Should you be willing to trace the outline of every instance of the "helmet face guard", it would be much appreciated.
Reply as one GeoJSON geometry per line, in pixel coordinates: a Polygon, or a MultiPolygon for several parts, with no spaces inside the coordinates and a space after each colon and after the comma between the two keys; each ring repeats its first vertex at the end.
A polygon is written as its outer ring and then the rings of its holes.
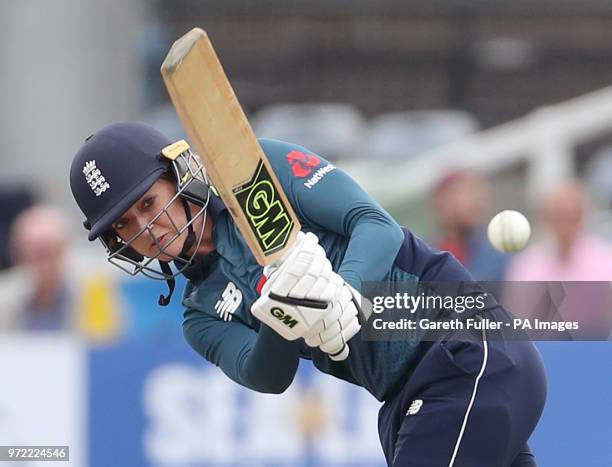
{"type": "Polygon", "coordinates": [[[141,230],[128,240],[124,240],[112,229],[99,237],[107,252],[107,258],[109,262],[131,275],[142,274],[152,279],[161,280],[171,279],[182,273],[192,262],[201,243],[204,235],[210,191],[207,175],[199,158],[189,148],[186,142],[182,140],[163,149],[162,154],[171,161],[170,165],[176,182],[177,192],[166,204],[141,230]],[[162,246],[153,233],[153,225],[164,215],[174,230],[172,237],[162,246]],[[131,245],[143,235],[150,237],[158,247],[158,253],[152,257],[145,257],[137,252],[131,245]],[[172,216],[169,211],[170,206],[177,201],[183,203],[186,219],[185,225],[180,225],[172,216]],[[166,249],[179,239],[185,231],[188,235],[181,247],[181,253],[177,255],[170,254],[166,249]],[[194,232],[194,224],[202,217],[200,232],[194,232]],[[197,212],[192,212],[189,203],[198,206],[197,212]],[[169,267],[168,262],[174,263],[174,268],[169,267]],[[165,259],[159,259],[163,254],[165,259]]]}

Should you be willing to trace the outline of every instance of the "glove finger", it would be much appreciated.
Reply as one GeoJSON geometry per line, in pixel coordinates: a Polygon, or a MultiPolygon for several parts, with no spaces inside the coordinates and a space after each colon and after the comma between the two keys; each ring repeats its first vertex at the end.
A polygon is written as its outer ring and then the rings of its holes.
{"type": "Polygon", "coordinates": [[[294,275],[281,270],[282,271],[277,272],[274,277],[270,280],[265,283],[264,287],[263,292],[270,292],[280,296],[288,296],[290,291],[294,288],[299,279],[299,278],[294,275]]]}
{"type": "Polygon", "coordinates": [[[314,348],[318,347],[323,343],[321,342],[319,334],[315,334],[315,335],[307,337],[305,337],[305,341],[308,346],[314,348]]]}
{"type": "MultiPolygon", "coordinates": [[[[340,335],[342,331],[342,327],[339,321],[337,319],[329,326],[319,334],[321,341],[325,345],[333,341],[340,335]]],[[[337,345],[336,348],[340,348],[337,345]]]]}
{"type": "MultiPolygon", "coordinates": [[[[342,298],[342,293],[345,288],[345,284],[344,280],[340,275],[336,273],[332,273],[332,276],[330,277],[330,281],[336,285],[336,295],[334,299],[334,302],[339,302],[342,298]]],[[[345,296],[346,298],[346,293],[345,296]]]]}
{"type": "Polygon", "coordinates": [[[321,341],[326,342],[333,338],[333,332],[341,332],[357,315],[357,310],[350,296],[350,291],[349,293],[349,300],[347,301],[336,303],[323,320],[325,325],[325,329],[321,334],[321,341]]]}
{"type": "Polygon", "coordinates": [[[319,275],[328,279],[331,276],[332,272],[332,266],[331,262],[328,260],[323,263],[323,265],[322,269],[319,274],[319,275]]]}
{"type": "Polygon", "coordinates": [[[334,323],[334,326],[331,327],[322,332],[319,336],[322,342],[321,349],[328,353],[334,353],[338,351],[344,343],[350,341],[348,340],[358,333],[361,327],[356,316],[353,316],[346,325],[345,327],[342,327],[339,322],[334,323]]]}
{"type": "Polygon", "coordinates": [[[300,245],[299,252],[300,255],[304,254],[310,257],[314,254],[315,250],[318,245],[318,238],[315,234],[311,232],[306,232],[303,243],[300,245]]]}
{"type": "Polygon", "coordinates": [[[327,302],[331,302],[331,296],[329,297],[327,296],[332,294],[326,292],[329,282],[328,278],[324,277],[320,275],[316,279],[316,281],[312,287],[310,292],[308,294],[310,298],[327,302]]]}
{"type": "Polygon", "coordinates": [[[329,328],[333,326],[333,324],[338,322],[342,315],[342,308],[339,306],[332,306],[330,305],[328,310],[323,319],[313,325],[309,331],[303,336],[306,338],[315,339],[319,342],[315,346],[321,345],[320,344],[325,341],[321,339],[320,334],[324,332],[329,328]]]}
{"type": "Polygon", "coordinates": [[[337,302],[339,297],[339,293],[341,288],[341,285],[336,278],[336,276],[339,277],[336,273],[332,273],[330,279],[327,283],[325,288],[323,292],[320,296],[320,300],[327,302],[337,302]]]}
{"type": "Polygon", "coordinates": [[[328,281],[320,275],[324,267],[324,263],[329,262],[324,256],[323,258],[319,258],[313,259],[312,263],[308,269],[292,290],[291,290],[290,295],[295,297],[319,300],[322,293],[323,292],[328,281]]]}
{"type": "Polygon", "coordinates": [[[320,345],[320,349],[324,352],[329,354],[333,354],[337,353],[341,350],[345,343],[344,339],[341,333],[337,333],[334,338],[320,345]]]}
{"type": "Polygon", "coordinates": [[[297,282],[291,289],[289,293],[290,296],[296,298],[303,298],[316,299],[312,293],[313,288],[317,281],[317,277],[313,275],[308,274],[301,277],[297,282]]]}
{"type": "Polygon", "coordinates": [[[361,327],[357,318],[355,317],[342,331],[343,341],[347,342],[353,337],[360,331],[361,327]]]}
{"type": "Polygon", "coordinates": [[[310,272],[316,279],[316,281],[307,293],[308,298],[327,302],[331,302],[335,297],[335,288],[333,284],[330,287],[330,276],[336,273],[333,273],[331,264],[327,258],[322,258],[322,260],[316,262],[320,265],[312,268],[310,272]]]}
{"type": "Polygon", "coordinates": [[[340,293],[340,297],[339,301],[344,304],[351,303],[353,302],[353,296],[351,293],[350,289],[343,282],[343,286],[342,289],[340,293]]]}
{"type": "Polygon", "coordinates": [[[333,305],[323,319],[323,329],[319,332],[321,332],[330,327],[342,317],[342,307],[338,305],[333,305]]]}
{"type": "MultiPolygon", "coordinates": [[[[324,331],[326,327],[322,319],[311,326],[311,328],[304,334],[304,338],[307,339],[316,339],[320,340],[319,335],[320,333],[324,331]]],[[[320,345],[320,341],[316,346],[320,345]]]]}
{"type": "Polygon", "coordinates": [[[330,355],[330,359],[334,361],[341,361],[346,360],[349,355],[349,348],[348,344],[346,344],[339,353],[330,355]]]}
{"type": "Polygon", "coordinates": [[[282,256],[280,263],[286,262],[291,256],[297,254],[301,250],[301,246],[305,239],[307,235],[302,231],[298,231],[297,235],[292,247],[282,256]]]}
{"type": "Polygon", "coordinates": [[[283,264],[270,280],[266,283],[270,283],[269,290],[278,295],[285,296],[289,295],[291,291],[302,277],[306,274],[309,266],[309,261],[298,257],[283,264]]]}
{"type": "Polygon", "coordinates": [[[311,256],[298,256],[292,262],[287,265],[286,273],[294,275],[298,277],[301,277],[307,274],[309,269],[312,258],[311,256]]]}
{"type": "Polygon", "coordinates": [[[309,275],[305,275],[304,270],[307,268],[303,267],[304,263],[298,263],[294,262],[293,267],[279,270],[272,279],[267,281],[262,290],[265,292],[269,291],[281,296],[291,296],[295,298],[306,298],[309,290],[313,287],[316,282],[316,278],[309,275]]]}
{"type": "Polygon", "coordinates": [[[350,303],[344,308],[339,320],[342,329],[347,328],[350,323],[355,319],[357,319],[357,310],[353,303],[350,303]]]}
{"type": "MultiPolygon", "coordinates": [[[[316,277],[320,276],[326,266],[325,263],[329,263],[325,252],[321,246],[317,245],[315,252],[309,259],[310,263],[309,266],[308,273],[316,277]]],[[[331,269],[331,264],[329,266],[331,269]]]]}
{"type": "Polygon", "coordinates": [[[317,243],[313,248],[312,253],[312,257],[317,258],[327,258],[327,255],[324,249],[321,245],[317,243]]]}

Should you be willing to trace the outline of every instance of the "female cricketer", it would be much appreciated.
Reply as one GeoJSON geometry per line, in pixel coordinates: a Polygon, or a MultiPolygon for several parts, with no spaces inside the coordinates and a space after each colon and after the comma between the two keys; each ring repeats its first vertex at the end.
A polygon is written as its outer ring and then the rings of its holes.
{"type": "MultiPolygon", "coordinates": [[[[368,340],[362,335],[365,321],[360,309],[362,285],[367,282],[471,282],[470,274],[448,253],[437,251],[400,225],[344,172],[301,146],[265,138],[259,141],[301,223],[303,231],[280,263],[264,269],[257,264],[226,208],[209,183],[197,156],[186,146],[179,157],[168,158],[166,149],[173,143],[156,130],[142,123],[120,123],[107,126],[87,138],[72,161],[70,183],[73,195],[84,214],[90,240],[100,239],[111,262],[132,274],[140,273],[167,281],[170,294],[159,301],[166,305],[174,288],[174,277],[182,273],[189,279],[183,295],[185,338],[197,353],[221,369],[232,380],[255,391],[280,394],[291,384],[301,358],[310,359],[319,370],[362,387],[383,403],[379,413],[379,436],[389,466],[522,467],[537,465],[526,443],[541,415],[547,390],[541,358],[531,342],[505,340],[484,329],[477,331],[478,339],[462,339],[460,331],[449,331],[443,340],[368,340]]],[[[476,319],[500,319],[506,312],[493,301],[475,315],[476,319]]]]}

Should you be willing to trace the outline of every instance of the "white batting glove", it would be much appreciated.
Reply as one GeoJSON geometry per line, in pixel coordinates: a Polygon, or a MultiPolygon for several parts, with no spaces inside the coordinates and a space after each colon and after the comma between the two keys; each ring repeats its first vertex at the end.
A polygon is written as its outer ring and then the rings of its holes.
{"type": "Polygon", "coordinates": [[[325,318],[317,322],[304,336],[306,343],[311,347],[318,347],[324,352],[329,354],[331,359],[335,361],[341,361],[346,359],[349,354],[349,348],[348,341],[361,330],[360,315],[361,311],[360,304],[361,295],[348,284],[344,283],[339,296],[332,305],[332,310],[326,314],[325,318]]]}
{"type": "Polygon", "coordinates": [[[323,248],[319,245],[317,236],[313,233],[307,233],[299,232],[295,244],[279,263],[264,267],[264,274],[267,280],[262,289],[262,295],[267,293],[282,297],[289,297],[301,299],[309,299],[330,302],[336,298],[343,281],[337,278],[323,248]]]}
{"type": "Polygon", "coordinates": [[[343,283],[342,278],[332,271],[332,267],[323,249],[318,243],[318,238],[312,233],[305,234],[300,232],[295,244],[280,264],[264,268],[264,274],[268,278],[262,289],[262,295],[251,307],[252,314],[287,340],[293,340],[300,338],[333,309],[331,302],[338,295],[343,283]]]}
{"type": "Polygon", "coordinates": [[[332,305],[326,302],[302,299],[293,299],[289,297],[282,299],[272,299],[267,293],[255,301],[251,308],[252,314],[262,322],[269,326],[285,339],[292,341],[302,337],[320,320],[332,309],[332,305]]]}

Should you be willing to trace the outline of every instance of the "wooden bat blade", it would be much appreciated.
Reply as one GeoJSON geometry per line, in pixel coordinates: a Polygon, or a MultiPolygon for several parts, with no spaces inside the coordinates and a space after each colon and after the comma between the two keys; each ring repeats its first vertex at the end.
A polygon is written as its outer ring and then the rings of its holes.
{"type": "Polygon", "coordinates": [[[283,190],[255,136],[229,82],[205,31],[195,28],[176,41],[171,48],[161,67],[163,79],[177,113],[190,139],[206,168],[211,180],[230,212],[258,262],[263,265],[272,263],[279,258],[293,242],[300,228],[300,224],[283,190]]]}

